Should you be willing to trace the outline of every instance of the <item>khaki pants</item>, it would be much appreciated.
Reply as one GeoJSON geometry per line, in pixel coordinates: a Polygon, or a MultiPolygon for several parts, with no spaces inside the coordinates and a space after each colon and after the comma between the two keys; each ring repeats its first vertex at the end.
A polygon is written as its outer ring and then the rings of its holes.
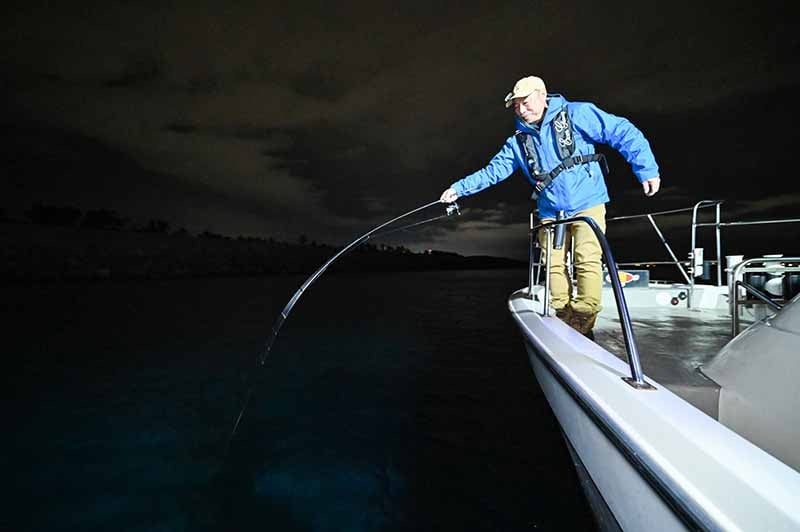
{"type": "MultiPolygon", "coordinates": [[[[592,229],[584,221],[567,225],[564,246],[560,249],[553,249],[550,274],[551,305],[556,311],[570,305],[574,311],[585,314],[597,314],[601,309],[602,269],[601,263],[602,249],[592,229]],[[574,240],[574,253],[573,262],[577,283],[577,292],[573,299],[572,284],[568,276],[565,259],[566,251],[571,250],[574,240]]],[[[592,218],[604,233],[606,228],[605,219],[606,210],[604,203],[578,212],[572,216],[584,216],[592,218]]],[[[543,262],[547,261],[546,236],[544,231],[540,231],[539,238],[543,252],[543,262]]],[[[541,221],[543,222],[554,221],[551,217],[541,221]]]]}

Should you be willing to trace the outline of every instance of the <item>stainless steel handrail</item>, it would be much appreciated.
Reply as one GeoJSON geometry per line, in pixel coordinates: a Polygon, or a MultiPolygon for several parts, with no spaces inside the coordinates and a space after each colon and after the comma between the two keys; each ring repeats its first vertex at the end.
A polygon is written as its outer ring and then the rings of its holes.
{"type": "MultiPolygon", "coordinates": [[[[635,266],[658,265],[672,265],[676,264],[688,265],[692,263],[687,260],[685,261],[645,261],[623,262],[618,262],[617,265],[620,266],[635,266]]],[[[711,262],[717,262],[715,261],[708,261],[711,262]]]]}
{"type": "MultiPolygon", "coordinates": [[[[550,305],[550,287],[551,265],[552,261],[551,258],[553,235],[553,230],[549,228],[546,232],[546,248],[545,277],[545,282],[543,308],[545,316],[549,315],[550,305]]],[[[534,234],[536,232],[534,227],[534,234]]]]}
{"type": "Polygon", "coordinates": [[[781,310],[782,306],[773,301],[764,293],[752,286],[741,281],[736,281],[734,287],[734,296],[733,305],[734,311],[731,322],[731,329],[732,337],[739,335],[739,317],[738,306],[742,303],[739,299],[739,288],[741,287],[750,293],[777,312],[781,310]]]}
{"type": "MultiPolygon", "coordinates": [[[[731,278],[732,282],[729,283],[729,307],[732,318],[731,327],[732,336],[738,335],[739,329],[739,307],[738,288],[740,284],[745,284],[739,282],[739,276],[742,270],[752,263],[796,263],[800,262],[800,257],[758,257],[745,260],[737,264],[733,269],[731,273],[731,278]]],[[[763,271],[773,271],[777,273],[796,272],[800,271],[800,267],[785,267],[778,269],[763,271]]]]}
{"type": "Polygon", "coordinates": [[[800,222],[800,219],[778,219],[776,220],[768,220],[746,221],[723,222],[717,223],[704,223],[696,224],[697,227],[711,226],[732,227],[736,226],[759,225],[769,224],[790,223],[796,223],[800,222]]]}
{"type": "Polygon", "coordinates": [[[649,214],[646,216],[659,237],[662,243],[666,248],[671,257],[686,281],[690,283],[690,279],[686,271],[678,260],[669,244],[666,240],[662,233],[655,222],[653,215],[649,214]]]}
{"type": "MultiPolygon", "coordinates": [[[[529,280],[528,294],[531,299],[535,298],[534,297],[533,291],[534,281],[534,272],[535,256],[534,252],[536,239],[535,232],[534,234],[532,230],[530,234],[529,259],[530,264],[529,269],[529,280]]],[[[534,222],[534,215],[532,211],[530,214],[530,225],[532,229],[534,222]]]]}
{"type": "MultiPolygon", "coordinates": [[[[716,211],[717,222],[719,222],[719,205],[724,202],[721,200],[703,200],[691,207],[660,211],[640,214],[611,217],[606,220],[608,222],[641,218],[647,218],[662,243],[673,260],[670,262],[658,262],[658,264],[671,264],[676,266],[684,279],[690,287],[690,291],[694,283],[684,267],[685,262],[679,261],[663,234],[656,223],[653,217],[659,215],[664,215],[688,212],[693,212],[693,221],[696,219],[697,211],[705,208],[716,207],[716,211]]],[[[721,249],[719,227],[717,227],[717,256],[720,257],[721,249]]],[[[694,246],[694,235],[696,223],[692,225],[692,251],[689,259],[693,258],[694,246]]],[[[718,280],[718,285],[721,272],[719,263],[717,268],[718,280]]],[[[653,261],[640,261],[635,264],[646,263],[657,264],[653,261]]],[[[686,302],[690,306],[691,297],[686,302]]],[[[622,265],[631,263],[619,263],[622,265]]]]}
{"type": "Polygon", "coordinates": [[[656,389],[644,380],[639,354],[627,305],[618,273],[618,269],[609,244],[603,232],[592,218],[584,216],[579,216],[545,223],[534,226],[530,229],[534,234],[539,230],[544,229],[546,233],[547,251],[544,303],[544,315],[549,314],[550,284],[549,277],[552,252],[551,244],[552,240],[551,236],[554,226],[579,222],[586,223],[595,234],[600,244],[606,261],[619,315],[629,365],[631,372],[631,377],[623,377],[623,380],[636,389],[656,389]]]}
{"type": "MultiPolygon", "coordinates": [[[[693,211],[696,207],[688,207],[686,208],[674,209],[670,210],[660,211],[650,213],[646,213],[633,215],[629,215],[619,216],[607,218],[606,222],[628,219],[643,218],[643,217],[677,213],[693,211]]],[[[701,206],[698,208],[708,208],[714,206],[712,203],[707,205],[701,206]]],[[[719,199],[719,203],[723,202],[719,199]]],[[[713,201],[711,200],[705,200],[708,201],[713,201]]]]}
{"type": "MultiPolygon", "coordinates": [[[[694,205],[692,209],[691,243],[690,252],[690,259],[695,262],[696,237],[697,219],[697,211],[701,208],[715,206],[715,211],[716,240],[717,264],[717,286],[721,286],[721,243],[720,220],[720,206],[724,200],[701,200],[694,205]]],[[[691,308],[694,293],[695,277],[694,265],[693,264],[689,283],[689,287],[687,300],[687,308],[691,308]]]]}
{"type": "MultiPolygon", "coordinates": [[[[673,264],[678,268],[688,285],[687,307],[692,308],[694,300],[695,279],[697,275],[695,254],[697,243],[697,227],[713,227],[715,231],[715,238],[716,258],[705,261],[716,265],[716,283],[718,287],[723,286],[722,275],[723,271],[721,228],[729,227],[800,222],[799,218],[773,220],[741,221],[721,222],[721,206],[725,200],[700,200],[692,207],[608,218],[607,222],[640,218],[647,218],[651,224],[673,260],[668,262],[662,261],[644,261],[617,263],[622,266],[645,264],[673,264]],[[691,239],[689,257],[689,267],[692,271],[689,276],[684,268],[685,261],[678,261],[652,217],[656,215],[682,213],[692,211],[691,232],[691,239]],[[698,223],[698,211],[708,208],[715,208],[715,218],[713,222],[706,222],[698,223]]],[[[732,294],[728,301],[732,303],[732,294]]]]}
{"type": "MultiPolygon", "coordinates": [[[[696,243],[696,227],[714,227],[716,234],[716,258],[704,262],[716,264],[717,274],[717,286],[722,287],[722,269],[721,228],[728,227],[788,223],[800,223],[800,218],[769,220],[721,222],[720,217],[720,207],[724,200],[703,200],[696,203],[693,207],[633,215],[608,218],[607,221],[624,220],[638,218],[647,218],[670,253],[674,261],[653,261],[645,260],[633,262],[615,263],[614,270],[619,266],[626,266],[648,264],[675,264],[686,278],[683,266],[688,261],[678,261],[652,218],[653,216],[661,214],[671,214],[692,211],[691,238],[691,249],[688,264],[694,266],[695,259],[694,255],[696,243]],[[708,223],[697,223],[697,214],[700,209],[715,208],[715,221],[708,223]]],[[[728,283],[729,296],[728,301],[731,308],[731,315],[734,315],[734,287],[736,279],[741,267],[752,262],[799,262],[800,258],[794,257],[782,257],[778,258],[766,257],[756,257],[738,264],[733,270],[725,267],[724,272],[732,273],[731,277],[733,281],[728,283]]],[[[688,280],[687,308],[691,308],[695,283],[695,270],[688,280]]],[[[535,241],[535,230],[559,224],[553,222],[534,226],[533,216],[531,216],[531,242],[535,241]]],[[[529,276],[529,293],[533,298],[533,277],[529,276]]],[[[580,218],[567,219],[564,223],[569,223],[580,218]]],[[[738,331],[738,322],[732,325],[738,331]]],[[[532,258],[530,268],[535,265],[532,258]]],[[[791,269],[792,272],[800,270],[791,269]]]]}
{"type": "MultiPolygon", "coordinates": [[[[774,310],[778,311],[782,309],[782,305],[778,304],[777,302],[772,300],[768,295],[749,284],[742,281],[736,281],[736,286],[743,288],[748,292],[755,296],[764,303],[768,306],[774,310]]],[[[735,299],[738,299],[735,293],[735,299]]],[[[735,303],[739,303],[736,300],[735,303]]]]}

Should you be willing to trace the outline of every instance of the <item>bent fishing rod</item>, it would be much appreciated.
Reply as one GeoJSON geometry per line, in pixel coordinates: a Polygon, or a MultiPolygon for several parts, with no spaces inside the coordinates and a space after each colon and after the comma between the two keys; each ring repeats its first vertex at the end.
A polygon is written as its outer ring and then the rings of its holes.
{"type": "MultiPolygon", "coordinates": [[[[334,255],[310,276],[306,280],[294,294],[277,318],[273,325],[271,334],[264,350],[259,357],[257,368],[263,367],[283,324],[302,295],[334,262],[349,251],[373,237],[385,235],[429,223],[455,214],[460,215],[459,205],[453,201],[447,205],[445,214],[379,233],[380,230],[407,217],[444,202],[437,200],[411,210],[376,227],[354,240],[334,255]]],[[[232,441],[236,434],[253,394],[254,387],[251,382],[242,407],[236,419],[229,437],[227,448],[229,449],[232,441]]]]}

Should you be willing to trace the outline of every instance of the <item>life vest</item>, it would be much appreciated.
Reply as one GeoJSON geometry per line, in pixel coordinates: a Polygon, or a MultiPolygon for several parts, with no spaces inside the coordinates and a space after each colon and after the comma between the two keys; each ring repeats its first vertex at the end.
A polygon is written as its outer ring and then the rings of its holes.
{"type": "Polygon", "coordinates": [[[573,155],[575,150],[574,131],[570,117],[565,105],[551,122],[556,147],[561,163],[548,172],[544,172],[541,167],[539,154],[536,150],[531,133],[519,131],[514,133],[526,162],[534,188],[531,198],[535,201],[544,189],[550,186],[552,182],[560,173],[577,165],[590,163],[596,161],[600,162],[604,177],[608,175],[608,167],[605,155],[598,153],[587,155],[573,155]]]}

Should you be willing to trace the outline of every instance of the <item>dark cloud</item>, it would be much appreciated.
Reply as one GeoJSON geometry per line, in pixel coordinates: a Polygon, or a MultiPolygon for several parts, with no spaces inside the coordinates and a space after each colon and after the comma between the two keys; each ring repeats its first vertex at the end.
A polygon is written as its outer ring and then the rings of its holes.
{"type": "Polygon", "coordinates": [[[190,134],[195,133],[199,131],[199,127],[195,125],[178,123],[172,123],[165,126],[165,130],[175,133],[182,134],[190,134]]]}
{"type": "MultiPolygon", "coordinates": [[[[165,130],[173,133],[189,135],[193,134],[248,141],[263,141],[269,144],[273,145],[277,144],[284,145],[291,142],[292,132],[288,129],[264,127],[249,125],[205,126],[195,124],[181,123],[169,123],[164,128],[165,130]]],[[[269,148],[264,153],[268,154],[269,148]]]]}
{"type": "MultiPolygon", "coordinates": [[[[632,119],[650,138],[664,175],[664,191],[646,201],[625,162],[611,153],[610,212],[640,212],[681,207],[703,198],[751,201],[753,205],[774,206],[798,191],[796,180],[783,178],[794,166],[795,93],[800,82],[796,59],[799,39],[787,6],[684,2],[661,3],[461,2],[459,8],[428,2],[213,3],[180,1],[168,3],[93,2],[52,4],[31,2],[4,11],[0,23],[0,72],[6,151],[34,156],[5,156],[11,190],[31,192],[47,191],[67,203],[87,198],[145,214],[155,209],[182,224],[204,225],[236,234],[310,235],[321,241],[344,241],[380,222],[437,197],[446,185],[485,164],[512,131],[512,121],[500,101],[516,78],[534,72],[545,76],[551,89],[632,119]]],[[[395,236],[454,251],[524,256],[530,192],[523,178],[515,177],[463,202],[465,215],[445,226],[395,236]]]]}
{"type": "Polygon", "coordinates": [[[130,58],[124,65],[121,71],[114,78],[105,81],[104,85],[109,88],[130,87],[135,87],[149,85],[160,81],[164,76],[162,71],[163,67],[155,57],[147,55],[143,56],[130,58]]]}

